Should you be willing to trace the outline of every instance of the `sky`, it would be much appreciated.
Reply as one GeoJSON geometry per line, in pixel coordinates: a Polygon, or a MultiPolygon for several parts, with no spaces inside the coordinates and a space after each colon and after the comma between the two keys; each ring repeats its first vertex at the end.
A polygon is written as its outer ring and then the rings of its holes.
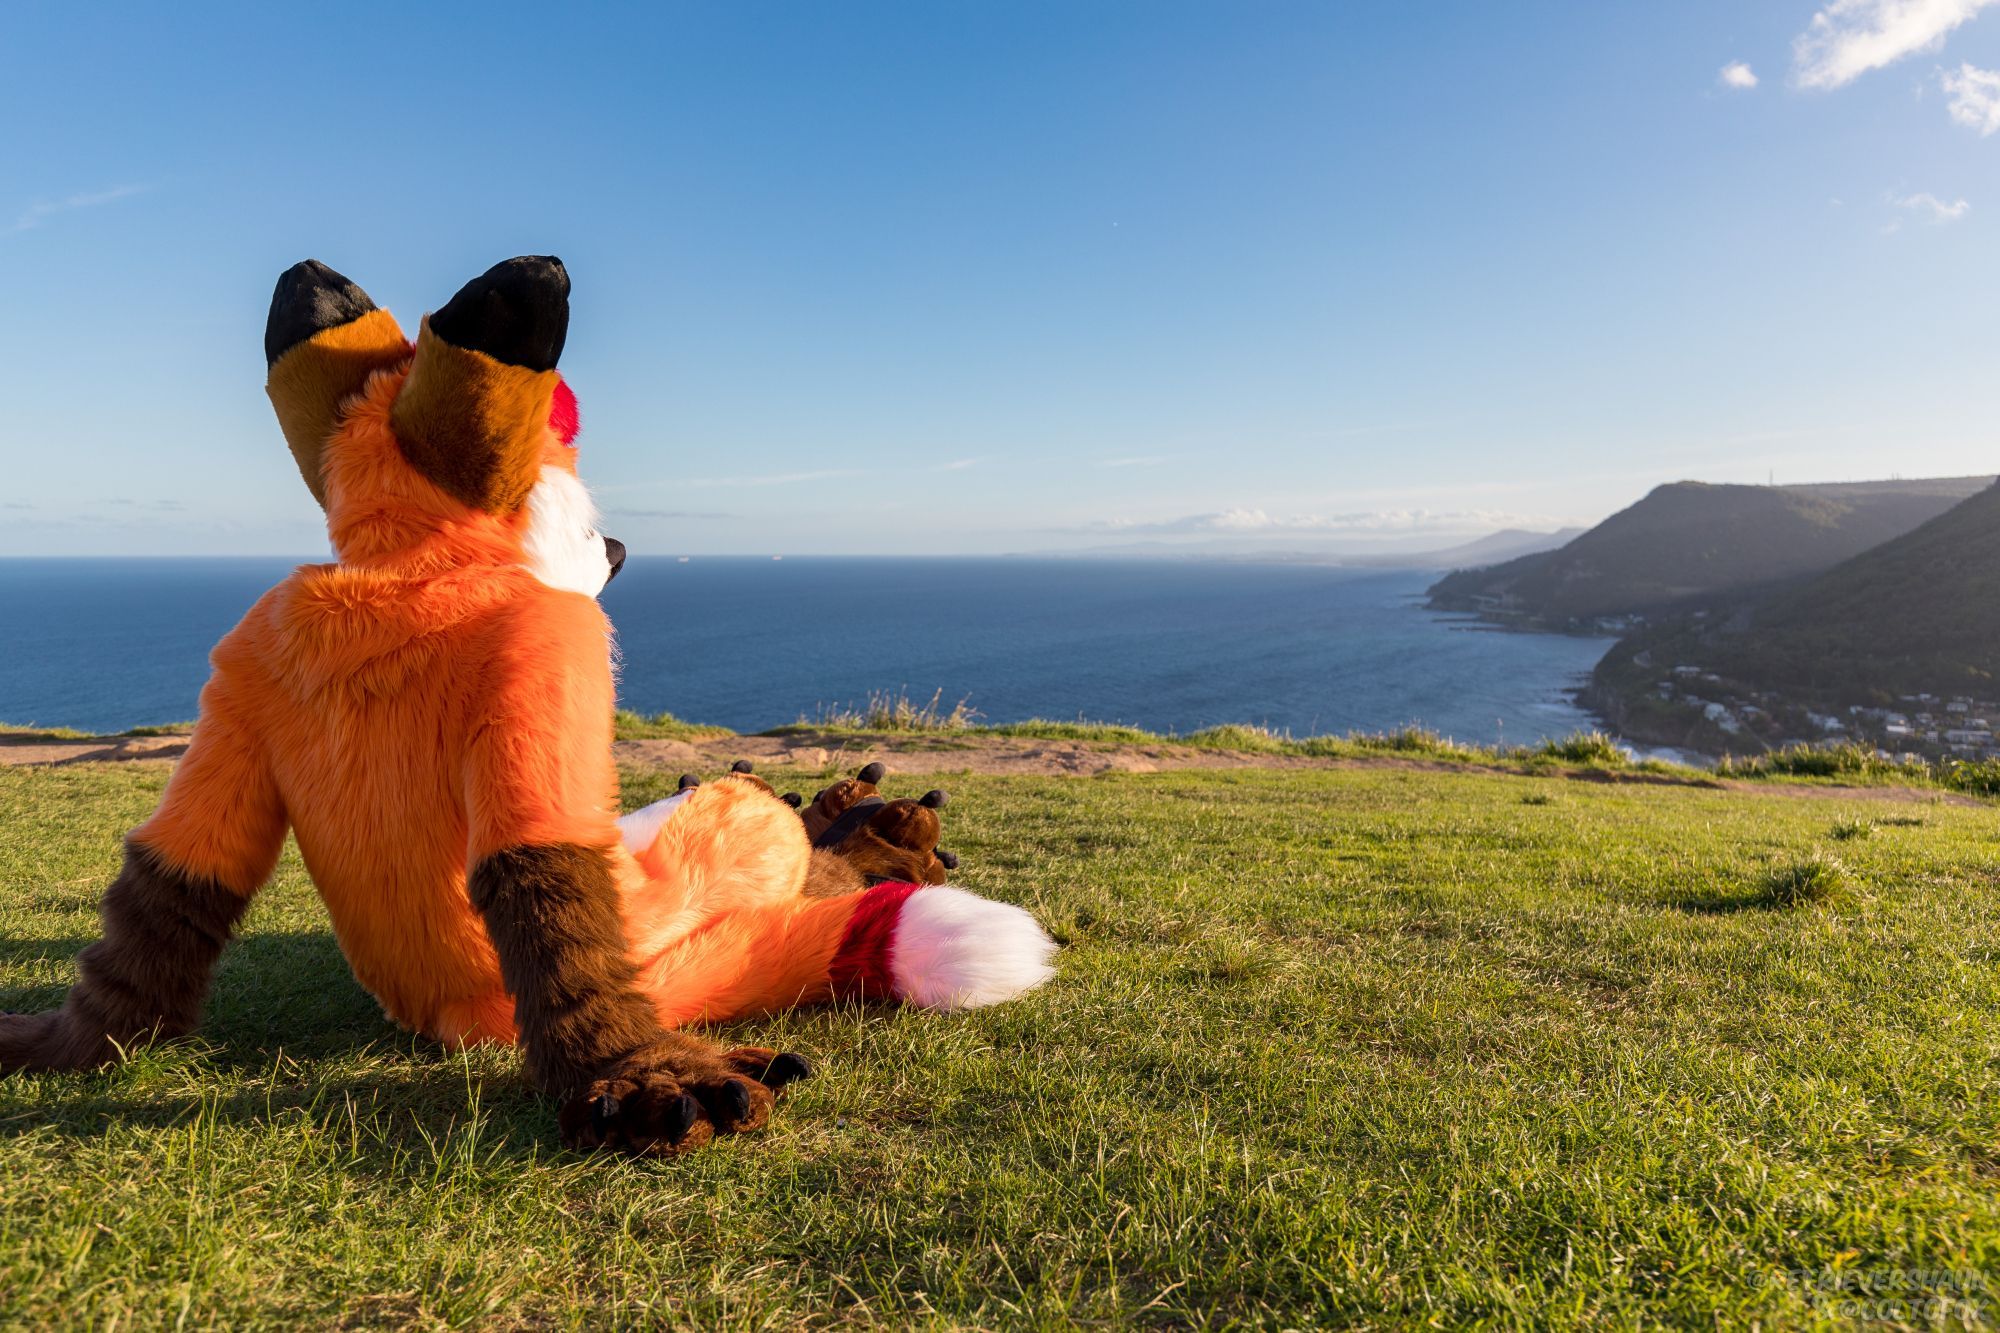
{"type": "Polygon", "coordinates": [[[0,554],[323,554],[324,530],[263,397],[262,324],[277,273],[312,256],[355,279],[409,327],[494,261],[523,252],[561,255],[575,283],[564,370],[583,404],[582,466],[615,535],[648,554],[900,554],[1445,546],[1497,528],[1590,524],[1666,481],[1793,482],[1967,474],[2000,468],[2000,0],[1676,0],[1670,3],[1035,3],[750,4],[190,6],[13,3],[0,21],[0,554]]]}

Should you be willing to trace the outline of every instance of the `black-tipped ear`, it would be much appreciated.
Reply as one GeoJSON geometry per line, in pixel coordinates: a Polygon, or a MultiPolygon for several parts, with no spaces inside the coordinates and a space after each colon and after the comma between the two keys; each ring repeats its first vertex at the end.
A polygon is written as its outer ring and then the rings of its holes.
{"type": "Polygon", "coordinates": [[[731,767],[730,772],[740,774],[751,774],[755,771],[752,761],[746,758],[735,761],[731,767]]]}
{"type": "Polygon", "coordinates": [[[788,792],[779,798],[782,802],[795,810],[799,809],[804,803],[802,795],[797,792],[788,792]]]}
{"type": "Polygon", "coordinates": [[[856,774],[858,780],[867,783],[879,785],[886,775],[886,768],[884,764],[878,761],[869,763],[856,774]]]}
{"type": "Polygon", "coordinates": [[[458,347],[480,352],[504,363],[543,373],[556,367],[565,343],[569,314],[570,279],[560,260],[553,256],[523,256],[501,262],[464,286],[445,306],[431,315],[429,322],[433,334],[458,347]]]}
{"type": "Polygon", "coordinates": [[[687,791],[700,785],[700,778],[690,773],[685,773],[680,776],[678,784],[677,791],[687,791]]]}
{"type": "Polygon", "coordinates": [[[919,801],[920,805],[934,810],[944,808],[948,801],[948,793],[942,789],[931,789],[919,801]]]}
{"type": "Polygon", "coordinates": [[[269,309],[264,342],[268,368],[276,363],[286,352],[324,330],[347,324],[378,308],[359,286],[318,260],[306,260],[292,266],[279,276],[269,309]]]}

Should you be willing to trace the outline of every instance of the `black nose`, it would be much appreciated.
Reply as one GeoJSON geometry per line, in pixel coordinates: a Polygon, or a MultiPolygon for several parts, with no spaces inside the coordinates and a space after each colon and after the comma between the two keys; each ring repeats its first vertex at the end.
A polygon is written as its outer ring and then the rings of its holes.
{"type": "Polygon", "coordinates": [[[626,557],[626,546],[617,539],[606,536],[603,540],[610,569],[606,582],[615,577],[624,564],[626,557]]]}

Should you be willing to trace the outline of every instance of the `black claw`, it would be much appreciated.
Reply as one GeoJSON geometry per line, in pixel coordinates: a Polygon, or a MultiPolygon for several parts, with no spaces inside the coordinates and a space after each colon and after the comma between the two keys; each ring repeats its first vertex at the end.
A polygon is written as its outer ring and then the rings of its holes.
{"type": "Polygon", "coordinates": [[[591,1109],[592,1128],[601,1134],[609,1125],[620,1109],[620,1102],[616,1096],[605,1094],[594,1102],[591,1109]]]}
{"type": "Polygon", "coordinates": [[[948,870],[954,870],[958,868],[959,858],[956,854],[939,847],[934,853],[938,861],[948,870]]]}
{"type": "Polygon", "coordinates": [[[789,792],[780,797],[782,802],[795,810],[800,808],[804,804],[802,794],[795,792],[789,792]]]}
{"type": "Polygon", "coordinates": [[[760,1079],[765,1085],[774,1089],[811,1077],[813,1071],[811,1065],[801,1056],[791,1053],[781,1053],[772,1060],[760,1079]]]}
{"type": "Polygon", "coordinates": [[[868,764],[859,771],[856,776],[862,782],[873,784],[879,784],[886,775],[886,766],[877,760],[868,764]]]}
{"type": "Polygon", "coordinates": [[[690,773],[684,773],[679,778],[677,791],[685,791],[700,786],[700,778],[690,773]]]}
{"type": "Polygon", "coordinates": [[[944,789],[932,789],[919,799],[919,805],[936,810],[943,808],[947,805],[949,799],[948,794],[944,789]]]}
{"type": "Polygon", "coordinates": [[[750,774],[754,771],[752,761],[746,758],[735,761],[731,767],[731,773],[750,774]]]}
{"type": "Polygon", "coordinates": [[[670,1142],[679,1142],[700,1115],[700,1107],[693,1097],[683,1093],[667,1107],[663,1116],[663,1127],[670,1142]]]}
{"type": "Polygon", "coordinates": [[[747,1118],[751,1110],[751,1100],[749,1091],[746,1085],[738,1081],[730,1081],[724,1085],[721,1101],[729,1119],[739,1121],[747,1118]]]}

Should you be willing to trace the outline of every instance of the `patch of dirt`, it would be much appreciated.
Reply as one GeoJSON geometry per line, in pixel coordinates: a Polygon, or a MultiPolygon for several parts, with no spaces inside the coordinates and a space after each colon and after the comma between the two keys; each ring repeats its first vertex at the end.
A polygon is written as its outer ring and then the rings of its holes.
{"type": "Polygon", "coordinates": [[[0,765],[64,765],[78,763],[113,761],[175,760],[185,753],[191,737],[183,735],[135,737],[95,737],[78,740],[50,740],[34,737],[19,738],[0,735],[0,765]]]}
{"type": "Polygon", "coordinates": [[[1466,765],[1398,758],[1332,759],[1203,749],[1170,745],[1116,744],[988,736],[880,736],[864,738],[792,732],[781,736],[739,736],[693,741],[644,740],[615,742],[613,751],[620,762],[710,775],[726,770],[734,760],[748,758],[755,764],[844,771],[880,759],[894,773],[907,775],[965,773],[988,775],[1090,776],[1106,773],[1148,773],[1177,770],[1265,769],[1312,769],[1379,767],[1457,771],[1466,765]]]}
{"type": "MultiPolygon", "coordinates": [[[[1988,803],[1966,794],[1911,787],[1814,786],[1596,769],[1545,770],[1534,775],[1509,767],[1383,755],[1354,758],[1321,758],[1176,746],[1062,741],[1014,737],[929,735],[857,737],[801,732],[775,736],[729,736],[698,740],[630,740],[614,742],[614,755],[621,764],[715,777],[740,758],[759,766],[847,772],[879,759],[894,773],[907,776],[955,774],[1085,777],[1108,773],[1148,773],[1183,770],[1276,769],[1390,769],[1433,772],[1483,772],[1528,779],[1539,777],[1601,783],[1690,786],[1783,798],[1914,805],[1982,806],[1988,803]]],[[[56,765],[113,761],[172,762],[187,750],[188,736],[102,737],[60,741],[0,736],[0,765],[56,765]]]]}

